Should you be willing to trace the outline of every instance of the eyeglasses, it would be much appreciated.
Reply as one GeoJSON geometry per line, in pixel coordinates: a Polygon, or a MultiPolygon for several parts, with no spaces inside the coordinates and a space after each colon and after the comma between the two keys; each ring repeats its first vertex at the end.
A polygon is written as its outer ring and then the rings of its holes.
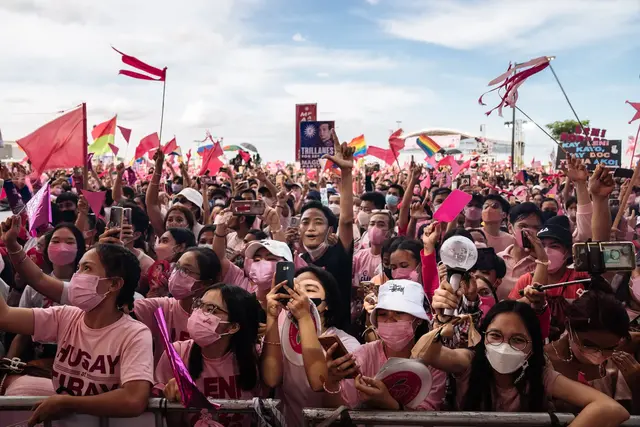
{"type": "MultiPolygon", "coordinates": [[[[524,337],[520,335],[514,335],[509,338],[508,343],[514,350],[520,351],[524,351],[532,341],[528,340],[524,337]]],[[[504,336],[499,331],[491,330],[486,333],[485,337],[487,344],[494,346],[500,346],[504,341],[504,336]]]]}
{"type": "Polygon", "coordinates": [[[176,264],[174,268],[177,271],[184,274],[190,275],[194,275],[199,277],[200,274],[197,272],[192,271],[178,264],[176,264]]]}
{"type": "Polygon", "coordinates": [[[201,298],[195,298],[192,304],[192,310],[199,309],[206,313],[211,315],[215,314],[219,312],[223,313],[228,314],[228,312],[216,305],[211,303],[204,303],[201,298]]]}
{"type": "Polygon", "coordinates": [[[390,211],[386,209],[373,209],[372,211],[371,209],[371,214],[384,214],[391,215],[391,211],[390,211]]]}

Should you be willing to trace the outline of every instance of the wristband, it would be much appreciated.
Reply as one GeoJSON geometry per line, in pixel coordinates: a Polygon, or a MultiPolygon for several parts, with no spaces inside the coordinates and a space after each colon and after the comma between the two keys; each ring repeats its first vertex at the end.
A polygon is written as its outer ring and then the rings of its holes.
{"type": "Polygon", "coordinates": [[[23,251],[23,247],[21,246],[20,245],[20,249],[14,252],[9,252],[8,250],[8,255],[16,255],[22,252],[23,251]]]}
{"type": "Polygon", "coordinates": [[[216,234],[218,233],[214,233],[214,236],[217,237],[221,238],[225,238],[227,236],[221,235],[223,236],[216,234]]]}
{"type": "Polygon", "coordinates": [[[537,259],[535,261],[536,264],[547,266],[550,265],[550,261],[549,260],[545,261],[541,261],[537,259]]]}
{"type": "Polygon", "coordinates": [[[339,394],[342,390],[341,384],[339,382],[339,385],[338,390],[334,391],[332,391],[326,388],[326,382],[323,382],[323,387],[324,391],[330,394],[339,394]]]}
{"type": "Polygon", "coordinates": [[[279,342],[272,342],[264,340],[263,339],[263,344],[272,345],[278,346],[282,344],[279,342]]]}

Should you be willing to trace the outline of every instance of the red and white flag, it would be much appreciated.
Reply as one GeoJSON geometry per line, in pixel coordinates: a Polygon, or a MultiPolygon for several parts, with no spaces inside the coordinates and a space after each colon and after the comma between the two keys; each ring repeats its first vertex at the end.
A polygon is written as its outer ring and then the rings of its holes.
{"type": "Polygon", "coordinates": [[[124,54],[112,46],[113,50],[122,55],[122,62],[147,74],[143,74],[135,71],[125,70],[120,69],[119,74],[125,75],[133,78],[146,80],[159,81],[166,81],[166,73],[167,67],[160,69],[145,63],[135,57],[124,54]]]}

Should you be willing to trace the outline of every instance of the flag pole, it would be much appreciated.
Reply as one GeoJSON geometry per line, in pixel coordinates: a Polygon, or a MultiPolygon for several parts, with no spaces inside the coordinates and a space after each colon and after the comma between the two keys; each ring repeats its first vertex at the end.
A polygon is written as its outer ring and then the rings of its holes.
{"type": "MultiPolygon", "coordinates": [[[[579,118],[560,81],[554,69],[551,64],[551,61],[549,61],[549,68],[551,71],[564,96],[574,115],[577,120],[580,127],[584,135],[587,136],[583,125],[581,120],[579,118]]],[[[553,59],[556,57],[549,57],[553,59]]],[[[587,145],[589,145],[588,141],[587,140],[587,145]]]]}
{"type": "Polygon", "coordinates": [[[166,67],[165,70],[165,77],[163,81],[162,103],[161,112],[161,119],[159,133],[160,146],[162,146],[162,137],[163,123],[164,113],[165,103],[166,83],[166,67]]]}
{"type": "Polygon", "coordinates": [[[640,126],[639,124],[638,130],[636,134],[636,137],[634,141],[634,145],[633,152],[631,158],[630,165],[629,169],[630,168],[633,166],[637,144],[638,137],[640,136],[640,126]]]}
{"type": "Polygon", "coordinates": [[[83,145],[83,160],[84,158],[82,174],[83,172],[83,185],[84,189],[89,189],[88,180],[88,168],[87,164],[88,152],[88,143],[87,126],[87,122],[86,103],[82,103],[83,128],[82,126],[84,144],[83,145]]]}

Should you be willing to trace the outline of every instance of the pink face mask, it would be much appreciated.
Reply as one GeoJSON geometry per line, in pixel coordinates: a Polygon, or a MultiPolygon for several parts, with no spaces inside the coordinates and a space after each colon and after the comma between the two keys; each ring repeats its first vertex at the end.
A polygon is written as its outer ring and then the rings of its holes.
{"type": "Polygon", "coordinates": [[[168,285],[169,291],[175,299],[180,300],[188,298],[192,296],[192,289],[196,281],[197,280],[193,278],[186,273],[178,269],[174,269],[169,278],[168,285]]]}
{"type": "Polygon", "coordinates": [[[480,296],[480,309],[483,314],[484,318],[489,311],[496,303],[494,296],[480,296]]]}
{"type": "Polygon", "coordinates": [[[548,267],[548,272],[553,273],[557,272],[565,263],[566,259],[566,255],[563,251],[553,248],[545,248],[545,251],[548,257],[550,263],[548,267]]]}
{"type": "Polygon", "coordinates": [[[73,244],[59,243],[50,243],[47,250],[47,254],[49,259],[54,265],[61,266],[72,264],[75,260],[77,253],[77,245],[73,244]]]}
{"type": "Polygon", "coordinates": [[[86,312],[90,311],[97,307],[106,297],[109,292],[101,295],[97,291],[97,287],[99,282],[102,278],[98,276],[87,274],[75,273],[70,280],[70,286],[68,292],[68,296],[70,304],[79,308],[86,312]]]}
{"type": "Polygon", "coordinates": [[[259,289],[267,289],[271,287],[272,281],[275,272],[276,262],[274,261],[262,260],[257,262],[252,262],[249,272],[249,277],[251,281],[257,285],[259,289]]]}
{"type": "Polygon", "coordinates": [[[377,246],[382,244],[384,240],[386,233],[385,231],[379,228],[374,226],[375,227],[369,227],[368,231],[369,239],[370,243],[377,246]]]}
{"type": "Polygon", "coordinates": [[[393,279],[405,279],[410,280],[416,282],[418,281],[418,273],[415,269],[407,268],[398,268],[394,270],[392,270],[392,273],[393,279]]]}
{"type": "MultiPolygon", "coordinates": [[[[516,243],[516,244],[519,248],[523,248],[522,231],[516,231],[514,236],[516,243]]],[[[515,228],[514,229],[515,231],[515,228]]]]}
{"type": "Polygon", "coordinates": [[[502,210],[499,209],[489,208],[482,211],[482,218],[484,222],[501,222],[502,220],[502,210]]]}
{"type": "Polygon", "coordinates": [[[573,336],[573,332],[569,330],[570,338],[570,348],[572,352],[580,362],[598,366],[602,365],[608,358],[600,351],[586,351],[578,344],[573,336]]]}
{"type": "Polygon", "coordinates": [[[217,332],[218,325],[221,323],[228,323],[230,322],[223,321],[216,315],[207,313],[200,309],[195,309],[188,319],[187,328],[190,337],[201,347],[206,347],[214,343],[220,339],[223,334],[217,332]]]}
{"type": "Polygon", "coordinates": [[[468,219],[474,221],[480,220],[482,217],[482,209],[478,207],[465,207],[464,210],[464,216],[468,219]]]}
{"type": "Polygon", "coordinates": [[[413,329],[413,321],[403,320],[404,321],[388,322],[378,322],[377,330],[385,345],[394,351],[399,351],[404,349],[414,337],[415,333],[413,329]]]}
{"type": "Polygon", "coordinates": [[[158,244],[155,248],[156,256],[157,254],[157,259],[160,260],[171,261],[174,255],[174,248],[171,246],[164,244],[158,244]]]}

